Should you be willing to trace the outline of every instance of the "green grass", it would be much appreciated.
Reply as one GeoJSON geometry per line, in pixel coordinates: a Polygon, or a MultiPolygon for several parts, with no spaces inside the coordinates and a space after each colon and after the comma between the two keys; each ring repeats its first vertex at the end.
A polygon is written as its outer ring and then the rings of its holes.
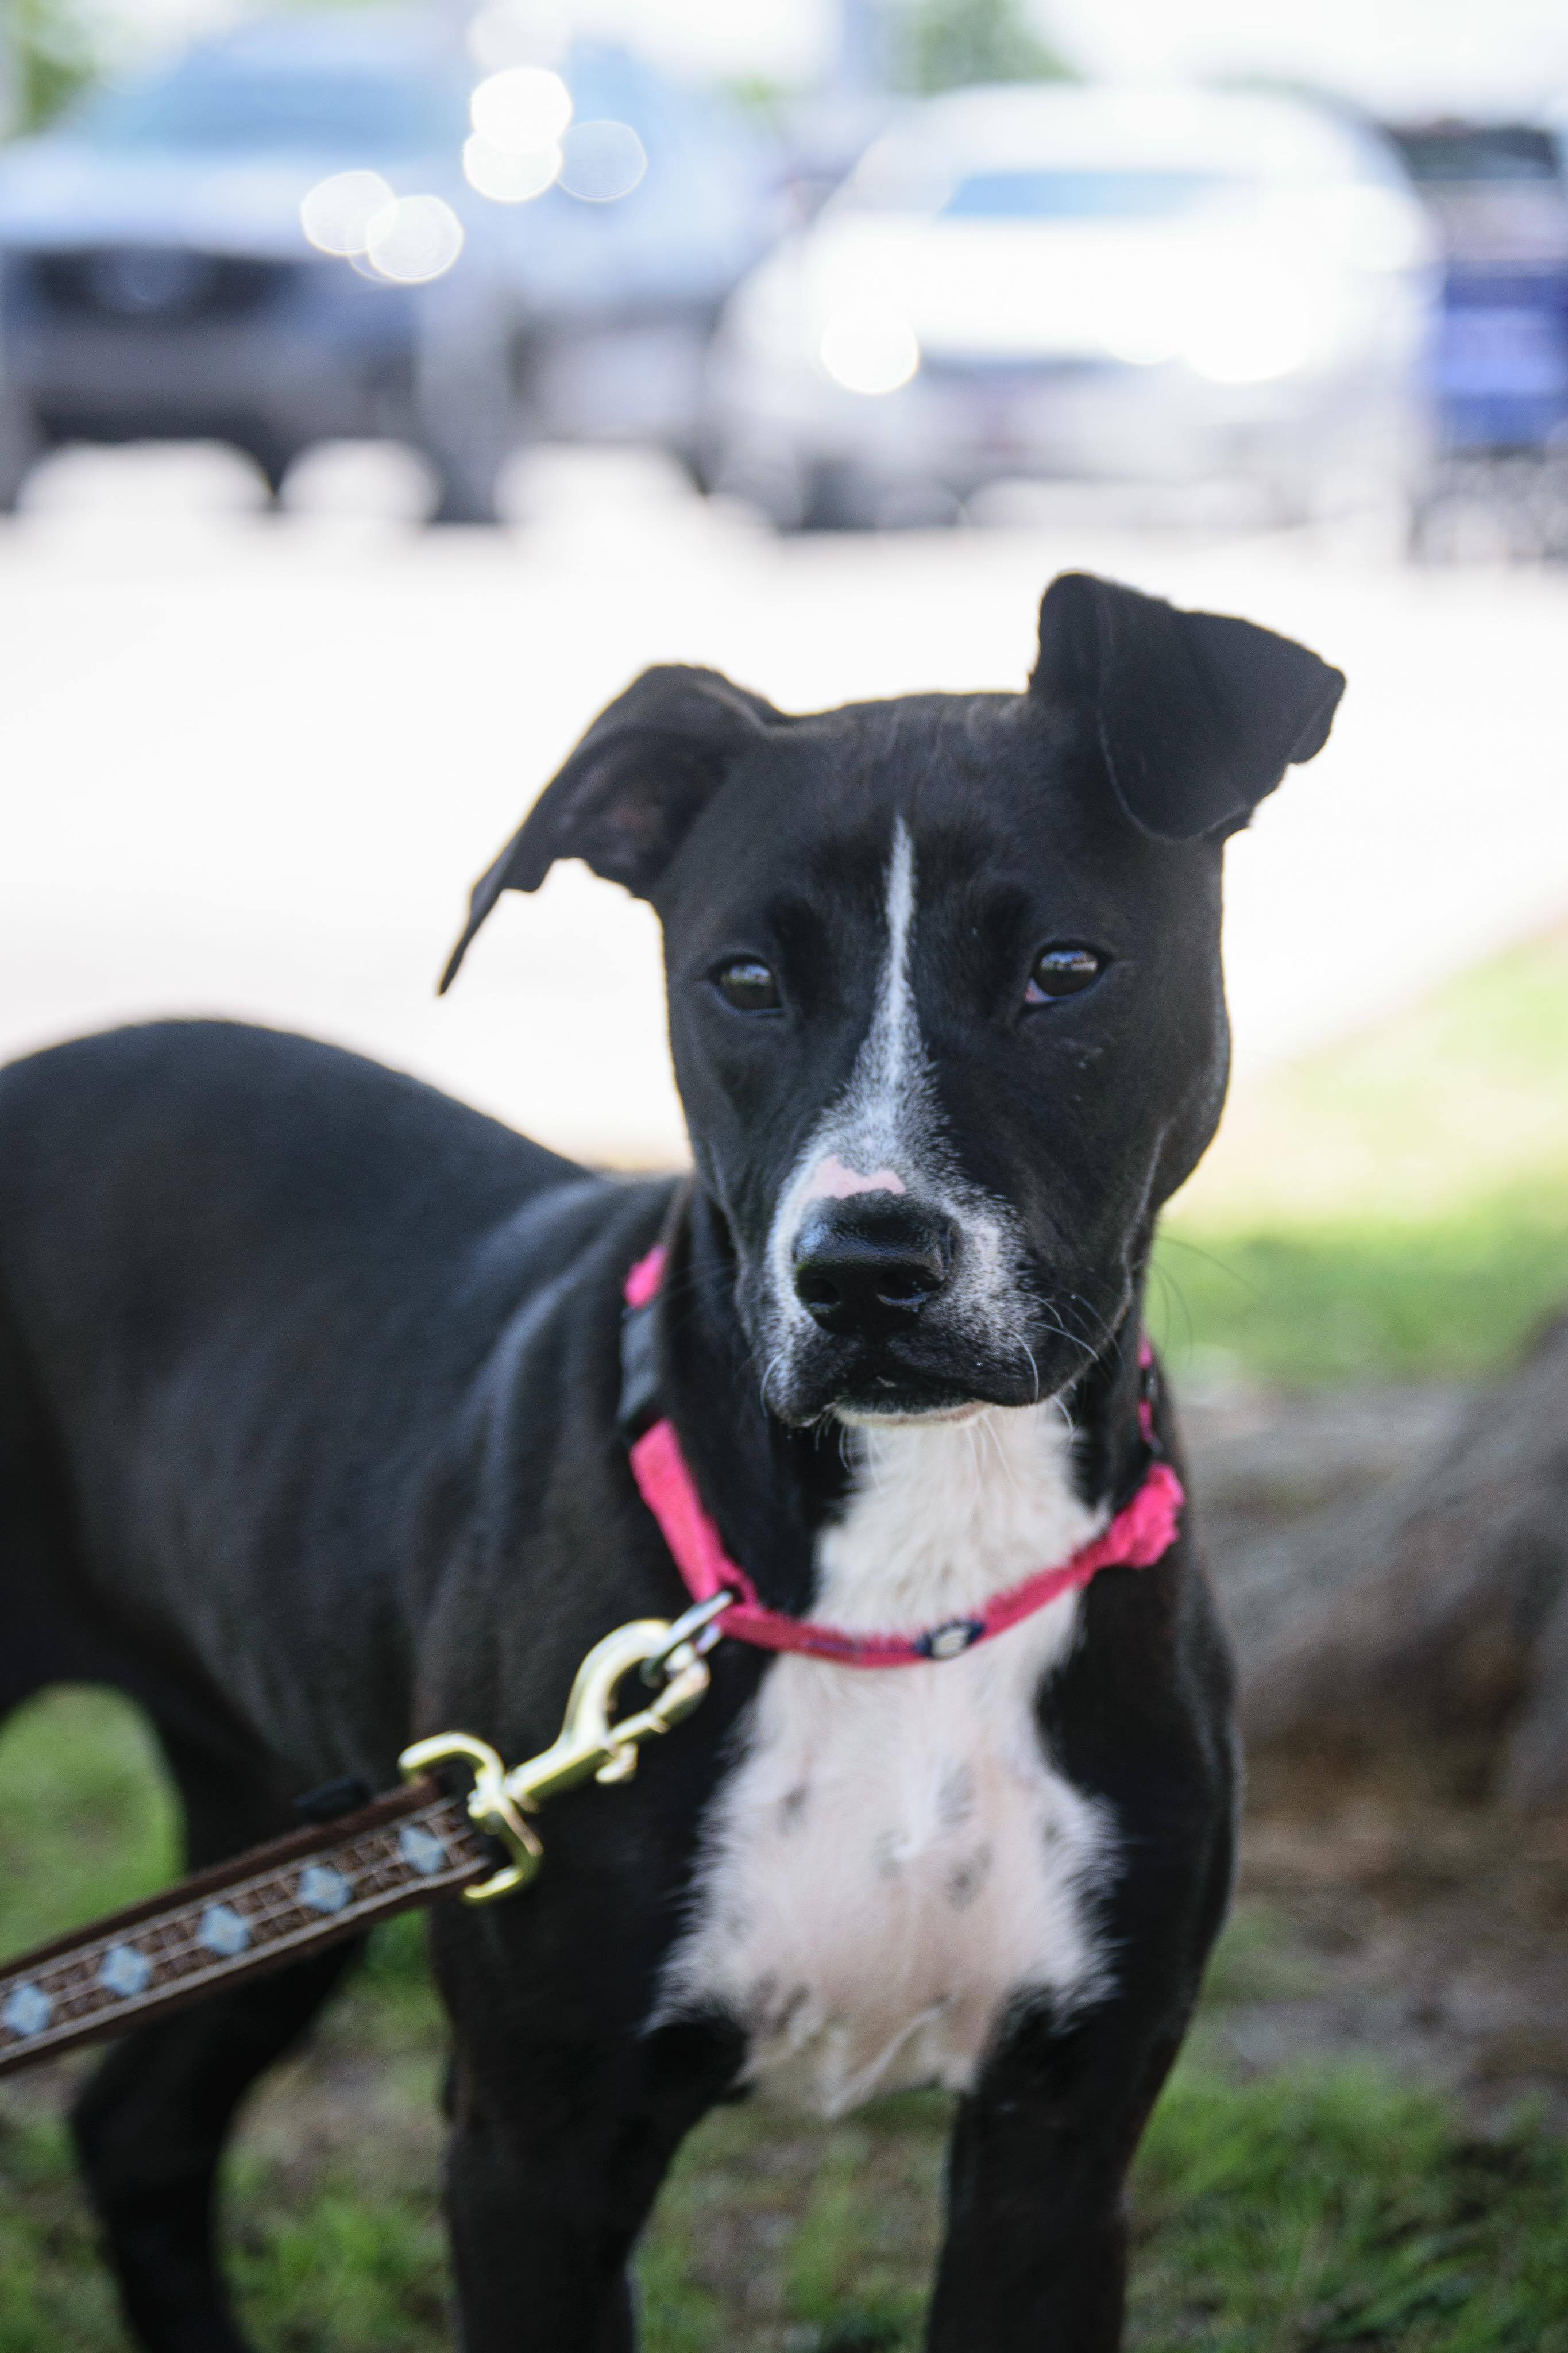
{"type": "Polygon", "coordinates": [[[1563,2353],[1568,2347],[1568,2152],[1525,2124],[1495,2143],[1465,2137],[1443,2100],[1369,2072],[1314,2069],[1237,2087],[1192,2067],[1180,2073],[1156,2114],[1141,2161],[1131,2343],[1160,2351],[1201,2344],[1208,2353],[1300,2353],[1343,2347],[1399,2348],[1402,2353],[1563,2353]]]}
{"type": "MultiPolygon", "coordinates": [[[[1238,2085],[1194,2063],[1180,2070],[1154,2117],[1137,2171],[1130,2346],[1146,2353],[1323,2353],[1352,2348],[1393,2353],[1568,2353],[1568,2152],[1528,2123],[1484,2144],[1466,2137],[1441,2099],[1368,2072],[1312,2070],[1238,2085]]],[[[672,2175],[641,2263],[646,2353],[797,2353],[917,2347],[934,2236],[946,2104],[925,2096],[884,2104],[852,2123],[811,2133],[750,2111],[722,2112],[694,2135],[672,2175]]],[[[265,2353],[434,2353],[446,2345],[447,2276],[433,2184],[369,2189],[358,2168],[301,2168],[240,2156],[229,2180],[231,2264],[248,2326],[265,2353]]],[[[0,2121],[0,2353],[35,2353],[46,2344],[105,2353],[121,2342],[58,2124],[0,2121]]]]}
{"type": "Polygon", "coordinates": [[[344,2171],[311,2186],[303,2198],[285,2194],[264,2168],[241,2162],[235,2167],[228,2197],[237,2226],[231,2230],[230,2270],[241,2309],[268,2353],[429,2353],[447,2345],[449,2289],[443,2224],[434,2195],[391,2190],[373,2199],[352,2172],[344,2171]]]}
{"type": "MultiPolygon", "coordinates": [[[[242,2153],[232,2166],[228,2186],[229,2271],[247,2322],[267,2353],[435,2353],[447,2345],[446,2258],[433,2187],[368,2191],[361,2170],[345,2166],[298,2175],[295,2169],[259,2162],[242,2153]]],[[[56,2119],[17,2116],[14,2094],[0,2107],[0,2353],[126,2353],[108,2276],[98,2261],[92,2228],[76,2181],[66,2132],[56,2119]]]]}
{"type": "Polygon", "coordinates": [[[1172,1208],[1157,1252],[1150,1316],[1175,1369],[1239,1373],[1283,1383],[1479,1378],[1503,1366],[1546,1314],[1568,1300],[1568,932],[1531,941],[1448,983],[1419,1005],[1238,1092],[1209,1156],[1172,1208]]]}
{"type": "Polygon", "coordinates": [[[137,1709],[116,1695],[82,1686],[52,1691],[12,1716],[0,1733],[0,1953],[17,1951],[61,1934],[91,1916],[138,1901],[177,1874],[180,1865],[177,1807],[153,1736],[137,1709]]]}
{"type": "MultiPolygon", "coordinates": [[[[1149,2353],[1309,2353],[1352,2347],[1410,2353],[1563,2353],[1568,2345],[1568,2153],[1528,2124],[1486,2145],[1465,2137],[1443,2101],[1368,2072],[1314,2071],[1238,2086],[1197,2062],[1182,2067],[1156,2113],[1137,2171],[1130,2344],[1149,2353]]],[[[706,2353],[743,2343],[823,2348],[918,2346],[946,2106],[933,2097],[889,2103],[817,2137],[814,2176],[785,2206],[793,2151],[775,2122],[742,2112],[712,2121],[689,2146],[670,2183],[645,2267],[651,2353],[706,2353]]]]}
{"type": "MultiPolygon", "coordinates": [[[[1443,2099],[1373,2073],[1319,2069],[1238,2083],[1205,2055],[1203,2032],[1153,2118],[1135,2182],[1136,2240],[1130,2343],[1142,2353],[1568,2353],[1568,2150],[1527,2121],[1494,2142],[1476,2142],[1443,2099]]],[[[293,2067],[261,2101],[231,2163],[226,2205],[230,2267],[261,2353],[437,2353],[449,2343],[435,2101],[442,2034],[416,1922],[399,1921],[376,1939],[370,1963],[324,2024],[311,2064],[293,2067]]],[[[916,2347],[936,2236],[947,2103],[924,2094],[888,2102],[837,2126],[813,2129],[748,2107],[717,2112],[681,2152],[640,2260],[647,2353],[843,2353],[916,2347]]],[[[154,1886],[172,1866],[170,1805],[135,1711],[107,1694],[53,1694],[15,1717],[0,1740],[0,1951],[154,1886]]],[[[23,2077],[0,2087],[0,2353],[122,2353],[123,2342],[71,2168],[56,2086],[23,2077]]],[[[1229,1930],[1211,1975],[1207,2010],[1313,1989],[1256,1907],[1229,1930]]]]}
{"type": "Polygon", "coordinates": [[[1500,1370],[1549,1314],[1568,1305],[1568,1205],[1544,1187],[1516,1188],[1403,1219],[1384,1214],[1208,1226],[1173,1218],[1159,1239],[1149,1297],[1149,1321],[1173,1376],[1245,1376],[1290,1388],[1328,1383],[1477,1379],[1500,1370]]]}

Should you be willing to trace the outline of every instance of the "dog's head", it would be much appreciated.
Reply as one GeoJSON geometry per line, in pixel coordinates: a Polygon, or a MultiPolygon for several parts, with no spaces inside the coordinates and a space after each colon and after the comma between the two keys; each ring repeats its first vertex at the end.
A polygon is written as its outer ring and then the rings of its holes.
{"type": "Polygon", "coordinates": [[[1222,845],[1293,765],[1324,744],[1344,680],[1301,646],[1232,617],[1187,612],[1088,575],[1064,575],[1043,599],[1038,662],[1024,695],[918,695],[794,718],[710,670],[668,667],[646,672],[596,721],[478,888],[446,982],[502,890],[535,890],[555,860],[575,857],[653,903],[664,927],[673,1053],[698,1168],[732,1243],[739,1309],[772,1411],[789,1423],[955,1415],[982,1403],[1018,1405],[1063,1391],[1114,1338],[1135,1295],[1157,1208],[1191,1171],[1215,1129],[1226,1084],[1229,1040],[1219,965],[1222,845]]]}

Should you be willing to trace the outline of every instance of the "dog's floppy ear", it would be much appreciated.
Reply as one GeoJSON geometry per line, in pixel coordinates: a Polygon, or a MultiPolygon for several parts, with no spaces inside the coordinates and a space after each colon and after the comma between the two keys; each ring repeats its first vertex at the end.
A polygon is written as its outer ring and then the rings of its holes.
{"type": "Polygon", "coordinates": [[[1280,780],[1287,766],[1310,759],[1324,744],[1345,682],[1343,675],[1294,641],[1231,617],[1184,610],[1117,584],[1082,574],[1067,574],[1053,581],[1041,604],[1039,658],[1029,691],[1048,704],[1074,709],[1095,732],[1122,809],[1146,832],[1170,841],[1235,831],[1280,780]]]}
{"type": "Polygon", "coordinates": [[[709,670],[672,665],[648,669],[595,720],[471,895],[468,919],[438,986],[442,994],[449,987],[474,936],[504,890],[535,891],[555,860],[580,857],[600,876],[621,883],[637,896],[647,897],[681,840],[740,752],[787,720],[769,703],[709,670]]]}

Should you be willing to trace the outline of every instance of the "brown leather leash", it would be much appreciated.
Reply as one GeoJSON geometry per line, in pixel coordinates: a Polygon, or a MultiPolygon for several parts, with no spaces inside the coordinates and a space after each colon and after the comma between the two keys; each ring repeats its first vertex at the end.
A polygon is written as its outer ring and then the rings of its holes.
{"type": "Polygon", "coordinates": [[[285,1965],[406,1910],[452,1895],[484,1904],[530,1883],[544,1855],[529,1817],[547,1799],[590,1778],[611,1787],[635,1775],[640,1744],[667,1731],[700,1704],[710,1683],[704,1655],[720,1635],[719,1618],[732,1598],[726,1593],[689,1609],[675,1621],[635,1620],[601,1640],[578,1668],[557,1741],[509,1773],[494,1748],[465,1733],[440,1735],[413,1744],[398,1759],[406,1785],[334,1820],[277,1839],[7,1962],[0,1969],[0,2075],[127,2030],[240,1980],[285,1965]],[[468,1795],[445,1795],[430,1769],[452,1762],[473,1769],[468,1795]],[[636,1672],[652,1692],[646,1706],[618,1715],[620,1685],[636,1672]]]}

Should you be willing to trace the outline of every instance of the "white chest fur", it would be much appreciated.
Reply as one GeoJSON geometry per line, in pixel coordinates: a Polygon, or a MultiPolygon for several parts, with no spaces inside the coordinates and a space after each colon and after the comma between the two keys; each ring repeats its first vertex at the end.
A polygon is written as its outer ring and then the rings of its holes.
{"type": "MultiPolygon", "coordinates": [[[[950,1662],[862,1671],[786,1654],[771,1666],[745,1731],[742,1757],[720,1790],[708,1825],[691,1921],[668,1966],[659,2012],[718,2004],[741,2020],[750,2037],[748,2073],[774,2092],[832,2116],[878,2092],[923,2082],[966,2087],[1008,2002],[1033,1989],[1081,2000],[1106,1982],[1087,1899],[1113,1856],[1109,1812],[1054,1772],[1038,1735],[1034,1704],[1043,1675],[1066,1653],[1076,1627],[1078,1597],[1071,1594],[994,1641],[950,1662]]],[[[817,1617],[848,1628],[903,1630],[966,1612],[1037,1569],[1063,1560],[1100,1525],[1072,1492],[1064,1425],[1049,1408],[990,1411],[967,1423],[866,1430],[857,1490],[844,1518],[820,1543],[817,1617]]]]}

